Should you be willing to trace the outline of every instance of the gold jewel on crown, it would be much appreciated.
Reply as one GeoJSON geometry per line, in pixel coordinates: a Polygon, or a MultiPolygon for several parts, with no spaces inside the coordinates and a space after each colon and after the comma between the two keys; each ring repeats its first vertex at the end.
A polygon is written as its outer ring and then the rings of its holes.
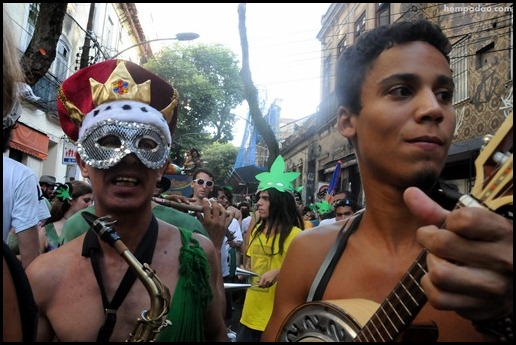
{"type": "Polygon", "coordinates": [[[105,84],[102,84],[90,77],[90,82],[93,102],[95,107],[101,104],[114,101],[123,100],[132,100],[141,102],[146,104],[150,104],[151,92],[151,81],[149,80],[141,84],[136,83],[127,69],[124,61],[117,61],[116,67],[111,74],[105,84]]]}

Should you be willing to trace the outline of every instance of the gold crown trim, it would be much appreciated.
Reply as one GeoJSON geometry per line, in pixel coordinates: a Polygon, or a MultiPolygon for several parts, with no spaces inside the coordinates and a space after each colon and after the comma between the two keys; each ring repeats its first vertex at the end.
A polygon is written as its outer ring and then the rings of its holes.
{"type": "Polygon", "coordinates": [[[90,77],[90,82],[92,95],[92,99],[95,107],[108,102],[123,100],[132,100],[141,102],[146,104],[150,104],[151,96],[151,81],[149,80],[141,84],[136,83],[127,69],[124,61],[117,61],[116,67],[111,74],[106,82],[102,84],[90,77]]]}
{"type": "Polygon", "coordinates": [[[177,107],[179,99],[179,94],[174,87],[171,102],[167,107],[162,110],[161,111],[167,122],[168,123],[170,123],[172,119],[173,113],[174,115],[174,109],[177,107]]]}
{"type": "Polygon", "coordinates": [[[65,107],[70,118],[75,125],[79,127],[81,125],[84,115],[80,110],[81,109],[77,108],[71,101],[70,102],[64,93],[62,86],[59,86],[58,96],[61,102],[65,107]]]}

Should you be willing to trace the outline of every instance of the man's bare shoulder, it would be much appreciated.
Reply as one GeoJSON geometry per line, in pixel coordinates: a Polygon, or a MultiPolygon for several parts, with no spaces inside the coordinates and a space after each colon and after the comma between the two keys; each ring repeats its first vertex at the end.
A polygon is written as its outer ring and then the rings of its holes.
{"type": "Polygon", "coordinates": [[[65,261],[70,260],[74,257],[79,258],[82,256],[82,247],[85,235],[81,235],[73,240],[65,243],[56,249],[38,256],[37,259],[40,265],[44,265],[49,262],[56,261],[53,265],[68,265],[65,261]]]}
{"type": "Polygon", "coordinates": [[[78,268],[79,264],[79,261],[84,261],[82,254],[82,245],[83,241],[81,239],[85,236],[81,236],[56,249],[38,256],[34,260],[27,269],[26,272],[31,284],[54,284],[67,274],[68,270],[72,267],[78,268]]]}
{"type": "Polygon", "coordinates": [[[196,232],[192,232],[192,237],[196,239],[199,243],[199,244],[203,249],[204,250],[210,250],[214,249],[214,247],[213,243],[209,238],[202,234],[196,232]]]}
{"type": "MultiPolygon", "coordinates": [[[[178,227],[172,224],[160,219],[157,219],[159,227],[160,232],[166,231],[171,233],[168,233],[173,235],[177,232],[178,234],[179,230],[178,227]]],[[[166,208],[169,209],[173,209],[171,208],[166,208]]]]}
{"type": "Polygon", "coordinates": [[[340,230],[345,223],[345,221],[341,221],[328,224],[314,227],[309,229],[305,229],[305,230],[295,238],[303,238],[303,241],[312,241],[316,239],[320,239],[319,240],[327,238],[334,240],[340,230]]]}
{"type": "Polygon", "coordinates": [[[306,261],[317,266],[320,264],[329,251],[336,239],[343,224],[337,225],[335,223],[308,229],[303,231],[294,238],[290,247],[289,248],[289,255],[297,257],[296,261],[306,261]],[[307,253],[311,253],[308,256],[307,253]]]}
{"type": "MultiPolygon", "coordinates": [[[[159,222],[162,223],[162,228],[160,224],[160,230],[165,230],[164,232],[166,233],[169,241],[174,240],[171,242],[176,242],[180,243],[181,241],[178,242],[175,238],[181,236],[179,228],[175,226],[162,221],[159,222]]],[[[200,246],[204,251],[209,250],[214,250],[213,242],[209,238],[202,234],[197,232],[191,232],[191,237],[197,240],[200,246]]],[[[185,231],[191,231],[189,230],[182,230],[185,231]]]]}

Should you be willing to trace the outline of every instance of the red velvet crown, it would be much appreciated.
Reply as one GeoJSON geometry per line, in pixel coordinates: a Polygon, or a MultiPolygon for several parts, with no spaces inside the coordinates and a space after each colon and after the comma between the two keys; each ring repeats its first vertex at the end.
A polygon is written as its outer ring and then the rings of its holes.
{"type": "Polygon", "coordinates": [[[57,105],[60,123],[63,130],[71,140],[77,141],[79,128],[85,115],[100,105],[114,101],[127,99],[141,102],[149,105],[162,113],[168,124],[172,135],[176,128],[178,111],[177,107],[179,95],[177,91],[168,83],[154,74],[138,65],[129,61],[115,59],[101,62],[79,70],[64,81],[59,89],[57,105]]]}

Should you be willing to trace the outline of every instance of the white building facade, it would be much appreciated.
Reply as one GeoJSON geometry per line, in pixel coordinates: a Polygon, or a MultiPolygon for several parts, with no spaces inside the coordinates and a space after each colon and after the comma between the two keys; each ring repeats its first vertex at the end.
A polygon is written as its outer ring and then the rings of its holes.
{"type": "MultiPolygon", "coordinates": [[[[57,113],[57,104],[56,100],[58,89],[62,81],[81,67],[81,55],[87,53],[87,65],[108,59],[119,51],[146,40],[139,22],[135,4],[127,3],[68,3],[62,31],[57,47],[56,57],[49,70],[35,85],[25,87],[26,92],[22,98],[22,112],[9,144],[10,148],[4,154],[33,169],[37,176],[46,175],[55,176],[57,181],[63,183],[72,179],[83,180],[75,161],[75,144],[69,140],[61,129],[57,113]]],[[[35,29],[41,3],[5,3],[3,7],[13,22],[12,29],[15,43],[22,57],[29,44],[35,29]]],[[[152,54],[148,45],[143,45],[136,49],[132,49],[122,55],[125,59],[137,61],[143,56],[152,54]]]]}

